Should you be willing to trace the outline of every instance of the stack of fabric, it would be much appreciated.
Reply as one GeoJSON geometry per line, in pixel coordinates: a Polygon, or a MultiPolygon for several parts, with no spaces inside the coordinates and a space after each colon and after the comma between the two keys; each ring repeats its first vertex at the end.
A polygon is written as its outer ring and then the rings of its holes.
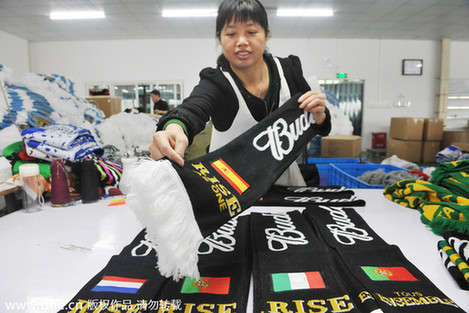
{"type": "MultiPolygon", "coordinates": [[[[11,70],[0,64],[0,79],[5,82],[5,92],[8,102],[0,106],[0,130],[12,125],[18,125],[22,127],[40,127],[58,122],[63,123],[70,123],[87,128],[92,129],[92,125],[98,125],[104,118],[104,113],[86,100],[75,95],[74,84],[72,81],[61,75],[54,74],[50,75],[31,73],[27,73],[22,80],[14,81],[11,78],[11,70]]],[[[4,103],[0,100],[0,104],[4,103]]]]}
{"type": "Polygon", "coordinates": [[[39,128],[30,128],[22,130],[22,135],[25,145],[26,151],[29,156],[44,160],[62,159],[74,162],[82,159],[90,155],[102,155],[103,151],[102,147],[96,142],[89,130],[77,127],[73,125],[58,124],[54,124],[39,128]]]}
{"type": "Polygon", "coordinates": [[[437,153],[436,158],[437,163],[442,163],[460,160],[469,159],[469,153],[461,151],[463,150],[457,146],[453,145],[451,145],[437,153]]]}

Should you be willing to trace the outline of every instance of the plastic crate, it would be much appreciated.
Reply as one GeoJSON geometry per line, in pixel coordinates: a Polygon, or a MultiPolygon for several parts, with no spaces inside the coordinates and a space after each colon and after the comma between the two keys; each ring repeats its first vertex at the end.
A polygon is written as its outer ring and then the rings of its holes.
{"type": "Polygon", "coordinates": [[[341,163],[359,163],[359,159],[353,158],[308,158],[307,161],[308,164],[322,164],[341,163]]]}
{"type": "Polygon", "coordinates": [[[360,188],[381,189],[385,187],[382,185],[371,185],[362,181],[357,178],[367,171],[373,171],[379,169],[383,169],[387,173],[391,171],[398,170],[407,170],[392,165],[376,164],[367,163],[363,164],[332,164],[328,170],[328,176],[327,180],[329,185],[339,185],[344,186],[348,188],[360,188]]]}

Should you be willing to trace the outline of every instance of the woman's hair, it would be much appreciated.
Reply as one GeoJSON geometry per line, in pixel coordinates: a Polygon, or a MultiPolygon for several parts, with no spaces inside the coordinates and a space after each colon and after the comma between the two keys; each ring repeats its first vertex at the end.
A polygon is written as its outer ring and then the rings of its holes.
{"type": "Polygon", "coordinates": [[[267,36],[270,33],[268,23],[267,13],[263,5],[257,0],[224,0],[220,5],[218,9],[218,13],[216,21],[216,37],[220,39],[221,32],[224,26],[229,23],[234,19],[235,22],[246,22],[250,20],[260,24],[267,36]]]}

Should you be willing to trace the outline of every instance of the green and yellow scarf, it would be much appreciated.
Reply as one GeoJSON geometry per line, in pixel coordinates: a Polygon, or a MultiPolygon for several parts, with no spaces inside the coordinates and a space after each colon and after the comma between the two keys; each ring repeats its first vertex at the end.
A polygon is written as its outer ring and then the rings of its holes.
{"type": "Polygon", "coordinates": [[[449,162],[440,164],[432,173],[432,177],[430,182],[437,185],[442,186],[448,189],[452,192],[459,195],[464,197],[469,198],[469,159],[464,160],[449,162]]]}
{"type": "Polygon", "coordinates": [[[385,197],[392,201],[407,207],[417,209],[421,212],[421,220],[424,224],[429,225],[433,232],[440,235],[444,232],[449,231],[457,231],[463,233],[469,234],[469,199],[458,195],[451,192],[445,188],[425,181],[419,180],[407,179],[386,187],[383,193],[385,197]]]}

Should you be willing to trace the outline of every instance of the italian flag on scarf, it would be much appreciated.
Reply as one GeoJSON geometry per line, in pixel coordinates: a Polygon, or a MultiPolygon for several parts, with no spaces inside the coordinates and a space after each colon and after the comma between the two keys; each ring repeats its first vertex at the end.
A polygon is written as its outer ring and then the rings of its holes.
{"type": "Polygon", "coordinates": [[[387,187],[383,193],[387,199],[407,207],[417,209],[421,212],[421,221],[425,224],[430,226],[433,232],[440,235],[445,232],[450,231],[457,231],[463,233],[469,233],[469,199],[454,194],[444,187],[438,186],[426,181],[407,179],[387,187]]]}

